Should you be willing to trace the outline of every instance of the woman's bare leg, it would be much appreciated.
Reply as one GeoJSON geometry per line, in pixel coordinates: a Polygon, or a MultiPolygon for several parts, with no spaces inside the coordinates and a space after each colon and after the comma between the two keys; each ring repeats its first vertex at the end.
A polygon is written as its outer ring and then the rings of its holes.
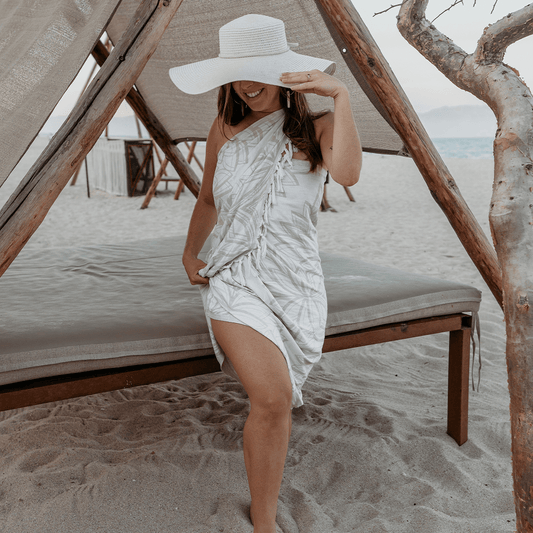
{"type": "Polygon", "coordinates": [[[244,428],[243,437],[244,456],[252,502],[250,513],[254,526],[254,533],[275,533],[275,522],[278,498],[289,441],[291,425],[291,412],[292,388],[287,365],[284,356],[276,345],[252,328],[240,324],[211,320],[215,337],[234,367],[250,399],[250,412],[244,428]]]}

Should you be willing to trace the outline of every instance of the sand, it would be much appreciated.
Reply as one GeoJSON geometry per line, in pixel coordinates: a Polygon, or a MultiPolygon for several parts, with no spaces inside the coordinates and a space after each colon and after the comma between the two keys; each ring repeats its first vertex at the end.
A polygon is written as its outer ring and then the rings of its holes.
{"type": "MultiPolygon", "coordinates": [[[[483,365],[480,391],[470,393],[469,441],[460,448],[446,433],[447,363],[447,334],[325,354],[303,389],[305,406],[293,411],[293,430],[279,502],[278,525],[284,533],[356,532],[361,533],[498,533],[515,531],[503,314],[431,196],[412,161],[395,157],[366,154],[361,182],[352,188],[357,203],[350,203],[339,184],[328,186],[328,198],[338,212],[320,213],[319,234],[321,249],[424,274],[469,283],[484,291],[480,313],[483,365]]],[[[239,384],[219,373],[0,413],[0,532],[79,533],[107,532],[252,533],[247,516],[249,497],[242,457],[242,428],[249,410],[246,395],[239,384]]],[[[187,190],[178,201],[173,201],[173,190],[161,190],[148,209],[139,210],[143,198],[119,198],[94,190],[88,200],[83,178],[73,187],[67,186],[27,246],[37,248],[123,241],[159,235],[184,235],[195,200],[187,190]]],[[[456,160],[446,161],[468,203],[487,233],[493,164],[491,160],[456,160]]],[[[39,139],[0,192],[3,203],[45,143],[39,139]]]]}

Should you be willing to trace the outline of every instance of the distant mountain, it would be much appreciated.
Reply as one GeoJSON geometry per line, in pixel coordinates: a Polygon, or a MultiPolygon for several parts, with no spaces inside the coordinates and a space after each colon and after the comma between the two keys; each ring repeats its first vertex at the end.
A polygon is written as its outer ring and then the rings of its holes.
{"type": "Polygon", "coordinates": [[[454,138],[477,137],[494,137],[496,132],[497,125],[495,117],[489,107],[484,105],[467,105],[463,106],[455,106],[451,107],[447,106],[434,109],[424,113],[420,113],[419,116],[424,126],[432,138],[454,138]]]}
{"type": "MultiPolygon", "coordinates": [[[[119,117],[114,117],[109,124],[109,137],[130,138],[137,138],[138,134],[134,116],[119,117]]],[[[66,118],[65,116],[51,116],[43,127],[40,133],[42,135],[53,135],[60,127],[66,118]]],[[[143,138],[149,138],[148,134],[144,127],[141,124],[141,131],[143,135],[143,138]]]]}

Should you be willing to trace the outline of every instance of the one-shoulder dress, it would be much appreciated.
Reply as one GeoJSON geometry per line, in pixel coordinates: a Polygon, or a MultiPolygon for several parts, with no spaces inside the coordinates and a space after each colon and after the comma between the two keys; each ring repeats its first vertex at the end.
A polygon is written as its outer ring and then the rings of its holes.
{"type": "Polygon", "coordinates": [[[219,151],[213,184],[213,192],[217,213],[217,222],[211,236],[211,248],[206,258],[207,266],[198,273],[209,278],[209,285],[199,285],[216,357],[224,372],[238,379],[234,369],[214,337],[211,326],[211,319],[244,324],[252,328],[273,342],[283,354],[287,363],[292,386],[292,407],[303,405],[301,389],[313,366],[320,358],[324,339],[327,314],[327,301],[318,247],[316,225],[324,188],[325,170],[320,168],[311,174],[309,161],[292,158],[294,148],[283,132],[284,110],[279,110],[260,119],[225,143],[219,151]]]}

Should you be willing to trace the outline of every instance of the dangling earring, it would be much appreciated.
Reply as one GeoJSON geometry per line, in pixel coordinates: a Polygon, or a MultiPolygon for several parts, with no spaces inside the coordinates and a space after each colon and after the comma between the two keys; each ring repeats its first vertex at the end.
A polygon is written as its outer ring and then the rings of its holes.
{"type": "Polygon", "coordinates": [[[286,93],[287,99],[287,108],[290,108],[291,106],[291,102],[290,98],[291,96],[291,92],[288,88],[286,93]]]}

